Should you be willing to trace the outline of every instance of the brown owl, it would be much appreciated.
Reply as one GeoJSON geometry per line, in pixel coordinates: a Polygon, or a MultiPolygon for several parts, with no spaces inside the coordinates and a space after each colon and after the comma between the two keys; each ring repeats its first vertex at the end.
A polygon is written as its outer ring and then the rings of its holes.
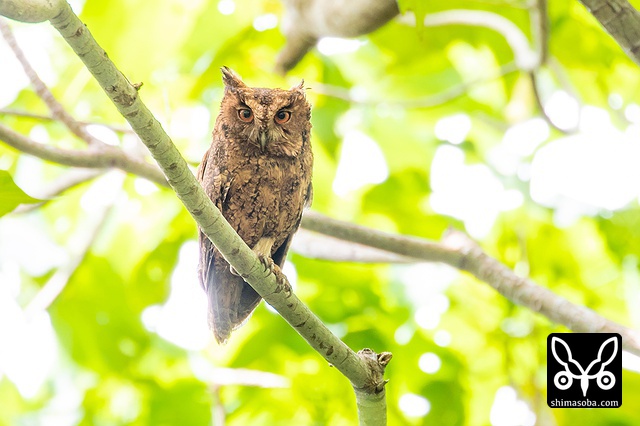
{"type": "MultiPolygon", "coordinates": [[[[199,167],[197,175],[207,194],[244,241],[265,261],[282,267],[292,238],[300,223],[303,210],[310,203],[312,195],[311,181],[313,157],[310,142],[310,106],[306,99],[302,83],[289,90],[247,87],[232,69],[222,67],[225,90],[213,133],[213,140],[199,167]]],[[[209,307],[209,322],[218,343],[226,342],[231,332],[243,324],[262,299],[230,266],[206,236],[200,232],[199,280],[208,297],[209,307]]]]}

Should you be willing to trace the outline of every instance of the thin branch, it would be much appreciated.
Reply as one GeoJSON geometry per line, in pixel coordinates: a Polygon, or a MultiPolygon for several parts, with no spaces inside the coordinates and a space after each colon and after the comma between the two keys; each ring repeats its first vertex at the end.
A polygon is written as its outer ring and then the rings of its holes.
{"type": "Polygon", "coordinates": [[[621,47],[624,52],[637,64],[640,65],[640,13],[626,0],[579,0],[592,14],[621,47]]]}
{"type": "Polygon", "coordinates": [[[59,10],[65,0],[2,0],[0,3],[0,15],[19,21],[32,23],[43,22],[52,18],[59,10]]]}
{"type": "Polygon", "coordinates": [[[535,102],[537,107],[544,119],[551,127],[564,134],[573,134],[577,133],[578,129],[576,128],[564,129],[558,126],[553,120],[546,110],[544,104],[540,90],[539,86],[538,81],[537,71],[531,71],[527,73],[531,84],[532,93],[533,93],[535,102]]]}
{"type": "Polygon", "coordinates": [[[301,228],[296,234],[291,244],[291,250],[305,257],[309,258],[341,262],[372,263],[409,263],[422,262],[422,260],[411,258],[360,244],[347,241],[326,235],[313,232],[301,228]]]}
{"type": "Polygon", "coordinates": [[[307,230],[386,251],[399,254],[406,257],[431,262],[441,262],[449,264],[458,264],[464,255],[457,250],[446,246],[440,243],[410,236],[398,235],[384,232],[330,218],[314,211],[307,211],[304,215],[300,226],[307,230]]]}
{"type": "Polygon", "coordinates": [[[390,352],[385,352],[378,354],[366,348],[358,352],[358,355],[367,366],[371,375],[370,382],[372,385],[372,389],[356,389],[356,399],[359,421],[360,426],[377,425],[386,425],[387,415],[386,401],[384,392],[385,386],[388,381],[384,379],[384,371],[392,356],[390,352]]]}
{"type": "Polygon", "coordinates": [[[0,123],[0,140],[18,150],[52,162],[74,167],[93,168],[117,168],[130,173],[135,174],[150,180],[160,185],[166,186],[167,184],[160,170],[155,166],[142,160],[129,156],[119,148],[106,145],[102,145],[83,150],[72,150],[54,147],[36,142],[20,134],[5,126],[0,123]]]}
{"type": "Polygon", "coordinates": [[[602,317],[592,310],[583,306],[577,305],[557,295],[547,288],[539,286],[530,280],[516,275],[508,268],[497,260],[487,255],[478,244],[465,234],[459,231],[452,231],[444,236],[443,243],[447,246],[458,249],[465,254],[461,263],[455,266],[470,273],[479,279],[488,283],[501,294],[516,304],[523,305],[557,323],[562,324],[576,332],[619,333],[622,337],[622,348],[640,357],[640,332],[626,327],[602,317]]]}
{"type": "Polygon", "coordinates": [[[536,284],[530,280],[518,276],[511,270],[497,260],[487,255],[480,247],[464,233],[454,230],[445,235],[442,244],[418,238],[391,234],[332,219],[315,212],[309,211],[304,216],[301,224],[305,229],[407,256],[428,261],[438,261],[469,272],[477,278],[487,283],[505,297],[515,303],[526,307],[576,332],[613,332],[621,334],[623,341],[623,348],[632,353],[640,356],[640,332],[628,328],[602,317],[590,309],[572,303],[549,290],[536,284]]]}
{"type": "Polygon", "coordinates": [[[205,372],[203,368],[196,374],[200,379],[212,384],[217,387],[228,386],[239,386],[269,388],[289,388],[291,385],[290,380],[284,376],[264,371],[242,368],[235,368],[215,367],[208,363],[205,372]]]}
{"type": "Polygon", "coordinates": [[[549,28],[547,4],[547,0],[534,0],[530,8],[531,31],[533,36],[535,49],[537,54],[537,67],[528,71],[528,75],[537,108],[549,126],[564,134],[574,134],[578,129],[564,129],[557,126],[557,125],[549,115],[545,109],[538,81],[538,73],[541,67],[547,63],[548,59],[549,28]]]}
{"type": "MultiPolygon", "coordinates": [[[[52,121],[57,122],[60,120],[54,116],[32,113],[32,112],[9,109],[0,109],[0,115],[12,116],[43,121],[52,121]]],[[[109,129],[117,133],[135,134],[131,128],[126,126],[121,126],[113,124],[108,124],[95,122],[83,121],[78,121],[76,122],[83,126],[101,126],[109,129]]]]}
{"type": "Polygon", "coordinates": [[[91,135],[82,124],[76,121],[55,98],[50,90],[40,78],[25,56],[8,24],[4,19],[0,19],[0,31],[9,46],[20,63],[31,83],[36,93],[44,102],[48,106],[54,118],[60,121],[76,136],[90,145],[104,144],[101,141],[91,135]]]}
{"type": "Polygon", "coordinates": [[[213,385],[211,389],[214,399],[212,403],[211,413],[212,421],[211,426],[226,426],[226,413],[221,398],[221,394],[220,390],[221,386],[213,385]]]}
{"type": "Polygon", "coordinates": [[[546,63],[548,56],[549,32],[549,25],[547,0],[534,0],[534,3],[530,9],[530,17],[535,49],[538,55],[538,68],[546,63]]]}

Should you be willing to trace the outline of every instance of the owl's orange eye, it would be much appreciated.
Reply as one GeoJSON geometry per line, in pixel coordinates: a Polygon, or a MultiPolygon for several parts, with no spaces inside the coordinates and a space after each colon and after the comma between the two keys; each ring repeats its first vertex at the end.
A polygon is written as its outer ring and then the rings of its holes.
{"type": "Polygon", "coordinates": [[[249,109],[241,109],[239,110],[238,111],[238,115],[241,120],[245,122],[251,122],[253,119],[253,112],[249,109]]]}
{"type": "Polygon", "coordinates": [[[291,117],[291,112],[283,110],[279,110],[276,114],[274,119],[276,123],[281,124],[283,124],[289,121],[291,117]]]}

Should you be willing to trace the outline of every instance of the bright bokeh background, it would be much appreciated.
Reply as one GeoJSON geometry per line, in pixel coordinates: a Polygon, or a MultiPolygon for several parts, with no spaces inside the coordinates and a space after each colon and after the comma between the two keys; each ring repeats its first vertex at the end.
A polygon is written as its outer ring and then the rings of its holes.
{"type": "MultiPolygon", "coordinates": [[[[467,231],[489,252],[520,274],[617,322],[640,328],[640,276],[637,259],[640,252],[640,76],[638,69],[578,2],[550,2],[550,61],[537,74],[545,118],[537,107],[528,74],[513,69],[514,53],[501,35],[487,28],[457,25],[426,28],[423,33],[396,20],[370,35],[353,40],[326,38],[284,79],[271,72],[281,45],[282,4],[276,0],[108,1],[71,2],[100,44],[132,82],[145,82],[140,94],[189,161],[196,165],[207,147],[222,93],[219,66],[232,66],[250,85],[290,87],[304,77],[313,109],[314,209],[331,216],[387,231],[438,239],[449,225],[467,231]]],[[[348,382],[310,349],[272,309],[262,304],[245,327],[236,332],[227,346],[216,346],[206,324],[206,302],[196,280],[197,250],[195,225],[171,191],[114,170],[60,195],[38,210],[0,218],[0,425],[142,424],[165,425],[233,425],[354,425],[355,402],[348,382]],[[54,300],[47,291],[62,290],[54,300]]],[[[350,347],[394,352],[387,372],[389,424],[493,425],[640,424],[636,402],[640,397],[639,358],[624,354],[623,407],[616,410],[550,410],[546,405],[546,336],[565,329],[505,300],[484,284],[441,264],[367,265],[312,260],[292,252],[285,269],[301,299],[350,347]]],[[[134,153],[145,153],[134,135],[102,124],[123,126],[124,121],[51,26],[10,24],[32,64],[56,96],[77,119],[97,123],[87,129],[98,138],[134,153]]],[[[0,39],[0,108],[48,115],[7,45],[0,39]]],[[[70,170],[18,153],[0,143],[0,169],[8,170],[21,188],[36,197],[70,170]]],[[[526,39],[532,40],[527,1],[428,1],[430,13],[453,8],[483,9],[511,20],[526,39]]],[[[0,113],[1,122],[39,142],[69,148],[84,147],[61,124],[0,113]]]]}

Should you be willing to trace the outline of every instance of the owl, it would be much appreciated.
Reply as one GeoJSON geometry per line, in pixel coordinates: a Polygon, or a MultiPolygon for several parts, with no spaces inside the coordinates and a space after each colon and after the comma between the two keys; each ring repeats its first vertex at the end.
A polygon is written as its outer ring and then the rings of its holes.
{"type": "MultiPolygon", "coordinates": [[[[282,267],[293,236],[299,226],[304,208],[310,204],[312,196],[312,169],[313,157],[310,141],[310,105],[306,99],[303,82],[289,90],[247,87],[234,71],[223,66],[222,73],[225,88],[220,111],[215,124],[212,143],[198,169],[197,176],[206,193],[244,241],[265,263],[282,267]]],[[[217,341],[224,344],[232,331],[242,325],[257,306],[262,298],[238,275],[204,234],[199,232],[200,253],[198,273],[201,286],[207,294],[209,324],[217,341]]]]}

